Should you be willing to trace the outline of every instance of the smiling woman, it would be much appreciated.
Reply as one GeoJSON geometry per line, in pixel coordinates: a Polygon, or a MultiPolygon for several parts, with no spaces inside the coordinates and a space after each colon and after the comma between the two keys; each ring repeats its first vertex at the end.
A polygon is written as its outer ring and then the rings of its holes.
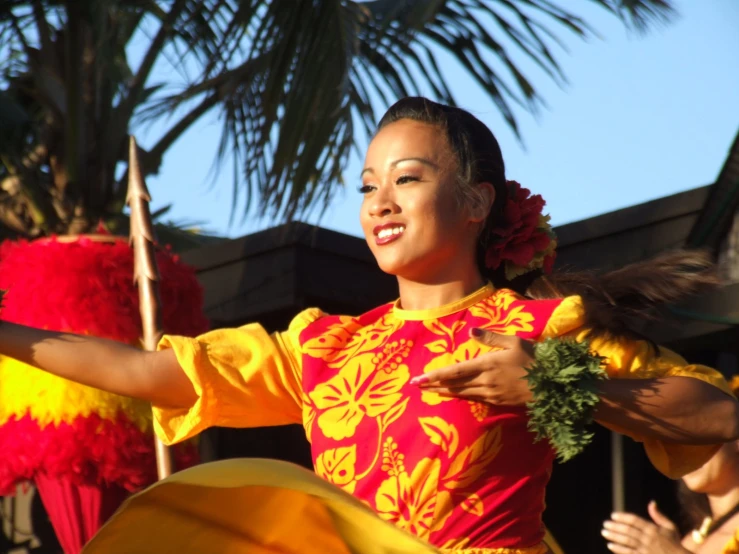
{"type": "Polygon", "coordinates": [[[230,551],[238,547],[255,552],[466,552],[470,554],[542,554],[548,551],[542,520],[545,489],[556,452],[529,431],[529,410],[542,408],[522,377],[537,363],[532,344],[550,339],[589,340],[591,350],[604,358],[603,369],[612,379],[598,384],[595,409],[578,415],[584,424],[592,417],[643,442],[657,468],[675,478],[702,465],[723,442],[737,437],[737,405],[717,371],[694,365],[629,333],[626,315],[639,315],[659,301],[670,301],[711,281],[705,258],[684,253],[607,276],[543,274],[551,270],[556,242],[543,212],[544,200],[506,178],[500,148],[490,130],[468,112],[415,97],[398,101],[385,115],[368,150],[361,188],[364,198],[360,218],[366,239],[381,268],[399,279],[400,299],[356,317],[329,315],[312,308],[297,315],[287,331],[269,335],[257,324],[214,331],[194,339],[165,335],[157,353],[143,353],[115,343],[9,325],[0,326],[0,351],[52,372],[100,388],[153,401],[157,434],[168,443],[180,442],[213,425],[243,427],[301,423],[311,444],[316,477],[282,464],[243,460],[210,464],[182,472],[134,497],[88,546],[88,552],[230,551]]]}

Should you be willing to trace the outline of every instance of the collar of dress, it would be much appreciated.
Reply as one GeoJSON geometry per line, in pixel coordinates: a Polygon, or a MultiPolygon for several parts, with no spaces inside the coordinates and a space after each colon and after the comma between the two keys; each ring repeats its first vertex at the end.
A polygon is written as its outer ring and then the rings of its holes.
{"type": "Polygon", "coordinates": [[[436,319],[464,310],[492,295],[495,289],[491,283],[488,283],[474,292],[456,301],[434,308],[419,310],[406,310],[401,308],[399,299],[395,301],[392,308],[392,312],[395,317],[404,320],[413,320],[418,321],[436,319]]]}

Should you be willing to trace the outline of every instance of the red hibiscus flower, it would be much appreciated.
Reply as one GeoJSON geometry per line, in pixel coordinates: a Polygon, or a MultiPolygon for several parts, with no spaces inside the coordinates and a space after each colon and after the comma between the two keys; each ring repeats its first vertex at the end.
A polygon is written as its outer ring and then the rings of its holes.
{"type": "Polygon", "coordinates": [[[507,181],[509,196],[499,224],[494,230],[494,241],[486,254],[486,266],[491,269],[496,269],[502,264],[506,264],[506,275],[517,276],[529,270],[541,267],[546,272],[550,272],[554,262],[553,240],[547,220],[542,215],[545,202],[541,195],[532,195],[530,191],[514,181],[507,181]]]}

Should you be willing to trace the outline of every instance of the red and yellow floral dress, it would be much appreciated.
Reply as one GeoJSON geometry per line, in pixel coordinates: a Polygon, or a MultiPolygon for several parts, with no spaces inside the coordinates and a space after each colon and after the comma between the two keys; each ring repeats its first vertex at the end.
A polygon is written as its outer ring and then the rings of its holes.
{"type": "MultiPolygon", "coordinates": [[[[419,538],[436,549],[473,553],[531,554],[545,552],[543,518],[545,489],[552,467],[553,453],[546,441],[536,442],[527,428],[526,408],[497,406],[439,396],[408,384],[412,377],[478,356],[491,349],[470,338],[470,330],[475,327],[535,340],[558,336],[582,336],[583,309],[579,297],[542,301],[526,300],[509,291],[486,286],[465,298],[433,310],[405,311],[396,303],[386,304],[358,317],[329,316],[314,308],[297,315],[286,332],[269,335],[258,325],[214,331],[195,339],[167,336],[160,348],[172,348],[199,396],[190,409],[155,408],[156,433],[168,443],[180,442],[210,426],[249,427],[301,423],[309,440],[317,475],[360,500],[381,518],[419,538]]],[[[675,375],[695,377],[728,390],[720,375],[709,368],[688,365],[678,356],[664,349],[657,359],[645,343],[593,341],[592,347],[608,359],[607,370],[611,378],[650,378],[675,375]]],[[[714,447],[690,447],[643,440],[650,457],[660,471],[674,478],[703,464],[715,451],[714,447]]],[[[369,545],[385,531],[367,524],[365,542],[369,545]]],[[[398,547],[395,552],[422,552],[419,540],[409,551],[398,547]]],[[[243,508],[219,504],[214,510],[231,511],[243,508]]],[[[235,471],[232,460],[222,468],[226,473],[235,471]]],[[[282,534],[290,535],[290,524],[281,523],[282,534]]],[[[255,486],[266,483],[264,471],[255,486]]],[[[382,552],[368,546],[366,552],[382,552]]],[[[285,484],[294,478],[285,474],[285,484]]]]}

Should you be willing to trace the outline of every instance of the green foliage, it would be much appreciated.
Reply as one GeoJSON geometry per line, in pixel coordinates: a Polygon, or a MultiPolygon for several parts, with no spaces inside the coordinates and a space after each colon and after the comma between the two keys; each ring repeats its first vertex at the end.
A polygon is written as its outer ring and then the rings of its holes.
{"type": "MultiPolygon", "coordinates": [[[[302,217],[315,208],[324,208],[343,184],[343,172],[361,137],[371,135],[380,112],[401,96],[423,94],[453,105],[456,100],[446,85],[446,73],[436,59],[443,54],[465,69],[516,133],[516,110],[534,111],[544,103],[531,77],[520,68],[520,59],[528,59],[547,76],[561,84],[565,78],[557,59],[563,33],[587,39],[595,34],[567,2],[487,0],[311,0],[6,0],[0,8],[0,225],[26,236],[88,232],[98,221],[117,217],[123,210],[126,186],[120,168],[126,163],[128,135],[138,125],[161,129],[161,134],[150,133],[139,158],[145,176],[157,173],[169,148],[205,114],[216,115],[223,126],[218,161],[233,153],[233,208],[241,194],[266,217],[285,220],[302,217]],[[144,52],[140,60],[128,59],[133,42],[144,52]]],[[[627,25],[640,29],[671,14],[669,0],[594,0],[627,25]]]]}
{"type": "Polygon", "coordinates": [[[594,409],[599,400],[596,387],[599,382],[608,378],[602,366],[604,358],[590,352],[588,342],[578,342],[567,339],[549,339],[535,345],[535,365],[527,370],[526,378],[535,400],[528,404],[529,412],[529,429],[536,433],[536,440],[547,439],[555,450],[560,461],[565,462],[577,455],[588,445],[594,436],[586,427],[591,423],[594,409]]]}

